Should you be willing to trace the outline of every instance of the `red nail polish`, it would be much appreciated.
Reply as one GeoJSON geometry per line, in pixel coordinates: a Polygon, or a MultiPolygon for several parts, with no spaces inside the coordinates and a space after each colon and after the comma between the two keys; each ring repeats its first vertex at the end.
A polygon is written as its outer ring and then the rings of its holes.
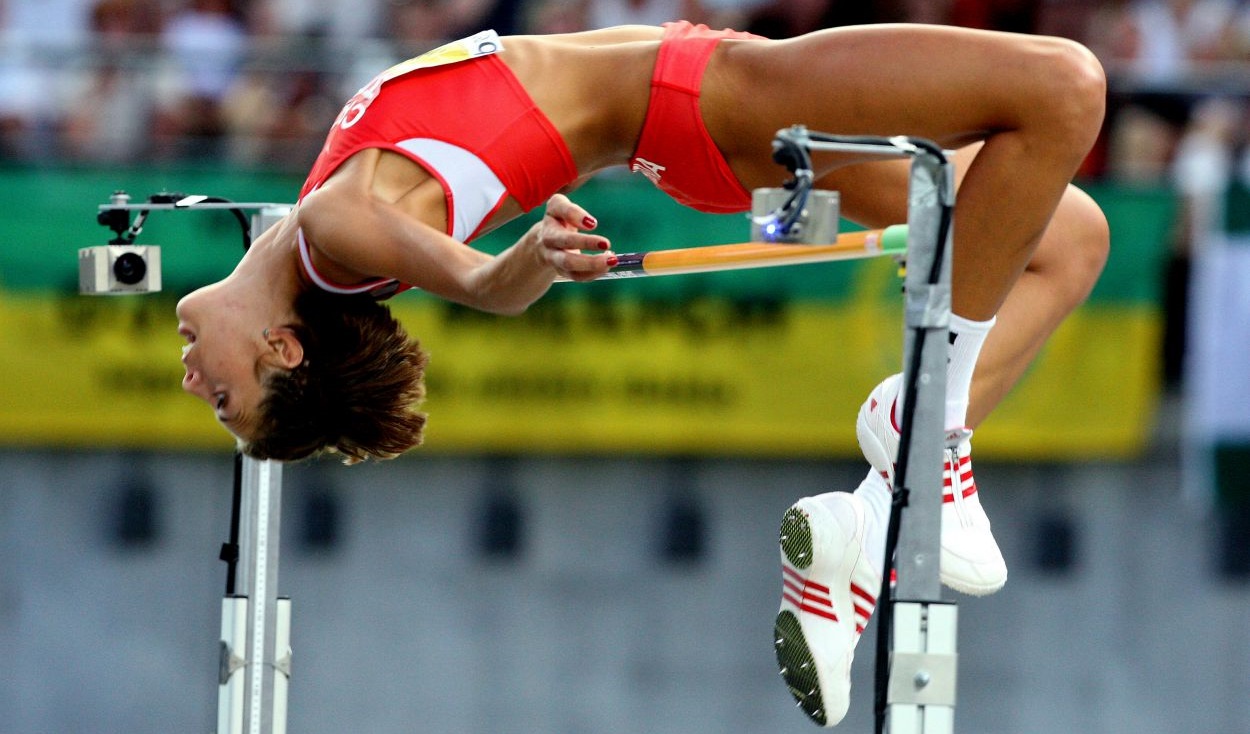
{"type": "Polygon", "coordinates": [[[592,228],[596,226],[596,220],[590,216],[586,216],[583,220],[583,224],[585,228],[592,228]]]}
{"type": "Polygon", "coordinates": [[[603,240],[598,243],[598,248],[605,251],[610,249],[610,244],[607,240],[603,240]]]}
{"type": "Polygon", "coordinates": [[[607,263],[609,267],[615,267],[619,262],[618,256],[613,255],[606,258],[607,263]]]}

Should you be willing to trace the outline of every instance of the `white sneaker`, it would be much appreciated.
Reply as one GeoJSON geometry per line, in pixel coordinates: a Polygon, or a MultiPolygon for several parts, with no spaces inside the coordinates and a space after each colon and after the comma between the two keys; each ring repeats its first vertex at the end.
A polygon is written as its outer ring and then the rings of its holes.
{"type": "MultiPolygon", "coordinates": [[[[979,500],[970,457],[971,430],[959,429],[946,433],[943,499],[941,525],[940,574],[942,583],[959,592],[974,595],[985,595],[998,591],[1006,583],[1007,571],[1005,561],[993,537],[989,520],[979,500]]],[[[893,486],[895,465],[900,441],[900,429],[895,420],[894,409],[902,383],[902,374],[897,374],[887,378],[873,390],[860,409],[857,420],[857,437],[865,458],[893,486]]]]}
{"type": "Polygon", "coordinates": [[[849,707],[850,671],[855,647],[873,611],[880,586],[880,576],[872,567],[864,543],[867,515],[862,499],[849,493],[841,492],[800,499],[786,512],[781,525],[779,540],[783,575],[782,601],[773,632],[779,670],[798,706],[817,724],[830,728],[841,721],[849,707]]]}

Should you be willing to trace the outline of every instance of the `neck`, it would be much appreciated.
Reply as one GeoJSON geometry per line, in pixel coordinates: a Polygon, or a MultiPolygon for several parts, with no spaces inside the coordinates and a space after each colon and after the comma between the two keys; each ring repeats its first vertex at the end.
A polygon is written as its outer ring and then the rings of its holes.
{"type": "Polygon", "coordinates": [[[247,300],[264,301],[272,313],[293,313],[292,303],[305,286],[299,262],[296,241],[296,219],[293,212],[256,238],[232,273],[222,281],[221,285],[247,300]]]}

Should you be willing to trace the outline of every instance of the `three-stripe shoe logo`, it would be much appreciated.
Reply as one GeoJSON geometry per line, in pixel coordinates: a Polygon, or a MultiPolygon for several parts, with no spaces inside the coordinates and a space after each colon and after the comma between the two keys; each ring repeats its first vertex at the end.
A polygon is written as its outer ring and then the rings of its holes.
{"type": "Polygon", "coordinates": [[[828,587],[809,580],[804,574],[783,562],[783,598],[799,610],[836,622],[838,618],[833,606],[828,587]]]}
{"type": "MultiPolygon", "coordinates": [[[[810,580],[804,574],[787,563],[783,563],[783,598],[791,605],[801,612],[811,614],[835,622],[840,620],[833,604],[829,587],[810,580]]],[[[867,590],[852,582],[850,588],[856,634],[862,633],[875,608],[876,597],[867,590]]]]}
{"type": "Polygon", "coordinates": [[[850,587],[855,615],[856,629],[856,634],[862,634],[875,608],[876,597],[855,583],[851,583],[850,587]]]}

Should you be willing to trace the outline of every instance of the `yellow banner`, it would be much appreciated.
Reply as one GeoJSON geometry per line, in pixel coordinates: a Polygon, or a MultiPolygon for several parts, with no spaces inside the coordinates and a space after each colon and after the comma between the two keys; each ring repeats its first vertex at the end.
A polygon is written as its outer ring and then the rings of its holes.
{"type": "MultiPolygon", "coordinates": [[[[521,318],[507,319],[470,312],[416,293],[401,294],[391,305],[431,352],[428,451],[642,452],[787,456],[854,456],[854,416],[865,395],[882,377],[899,370],[902,340],[900,283],[890,260],[875,260],[558,286],[521,318]]],[[[239,226],[228,213],[158,214],[149,219],[140,243],[162,245],[165,293],[139,297],[95,298],[76,295],[76,247],[104,242],[109,234],[95,222],[96,203],[117,187],[140,196],[169,187],[244,201],[284,201],[300,184],[285,177],[221,171],[110,170],[0,170],[0,187],[27,192],[28,204],[13,211],[8,248],[0,248],[0,442],[10,445],[232,449],[233,442],[203,403],[183,393],[174,310],[177,295],[226,275],[239,259],[239,226]]],[[[1175,213],[1175,197],[1169,191],[1097,187],[1092,191],[1112,222],[1111,260],[1087,304],[1064,324],[1016,390],[976,435],[978,456],[1041,458],[1123,456],[1143,449],[1155,416],[1160,342],[1159,278],[1175,213]]],[[[749,228],[744,217],[703,215],[677,205],[644,181],[607,177],[578,190],[576,199],[596,215],[618,249],[652,250],[741,241],[749,228]]],[[[521,220],[477,243],[488,249],[506,247],[528,224],[521,220]]]]}
{"type": "MultiPolygon", "coordinates": [[[[857,269],[849,297],[836,302],[734,298],[710,289],[669,296],[632,294],[614,298],[612,284],[564,285],[521,318],[492,317],[412,294],[392,301],[394,311],[430,352],[427,452],[532,451],[579,453],[627,452],[814,457],[855,455],[855,413],[871,387],[901,364],[901,300],[892,264],[884,261],[857,269]]],[[[203,403],[183,393],[173,297],[101,298],[0,290],[0,439],[11,444],[230,449],[233,443],[203,403]]],[[[1086,306],[1059,331],[1021,385],[977,435],[978,456],[1049,458],[1130,455],[1145,446],[1157,394],[1158,314],[1146,307],[1086,306]]]]}

